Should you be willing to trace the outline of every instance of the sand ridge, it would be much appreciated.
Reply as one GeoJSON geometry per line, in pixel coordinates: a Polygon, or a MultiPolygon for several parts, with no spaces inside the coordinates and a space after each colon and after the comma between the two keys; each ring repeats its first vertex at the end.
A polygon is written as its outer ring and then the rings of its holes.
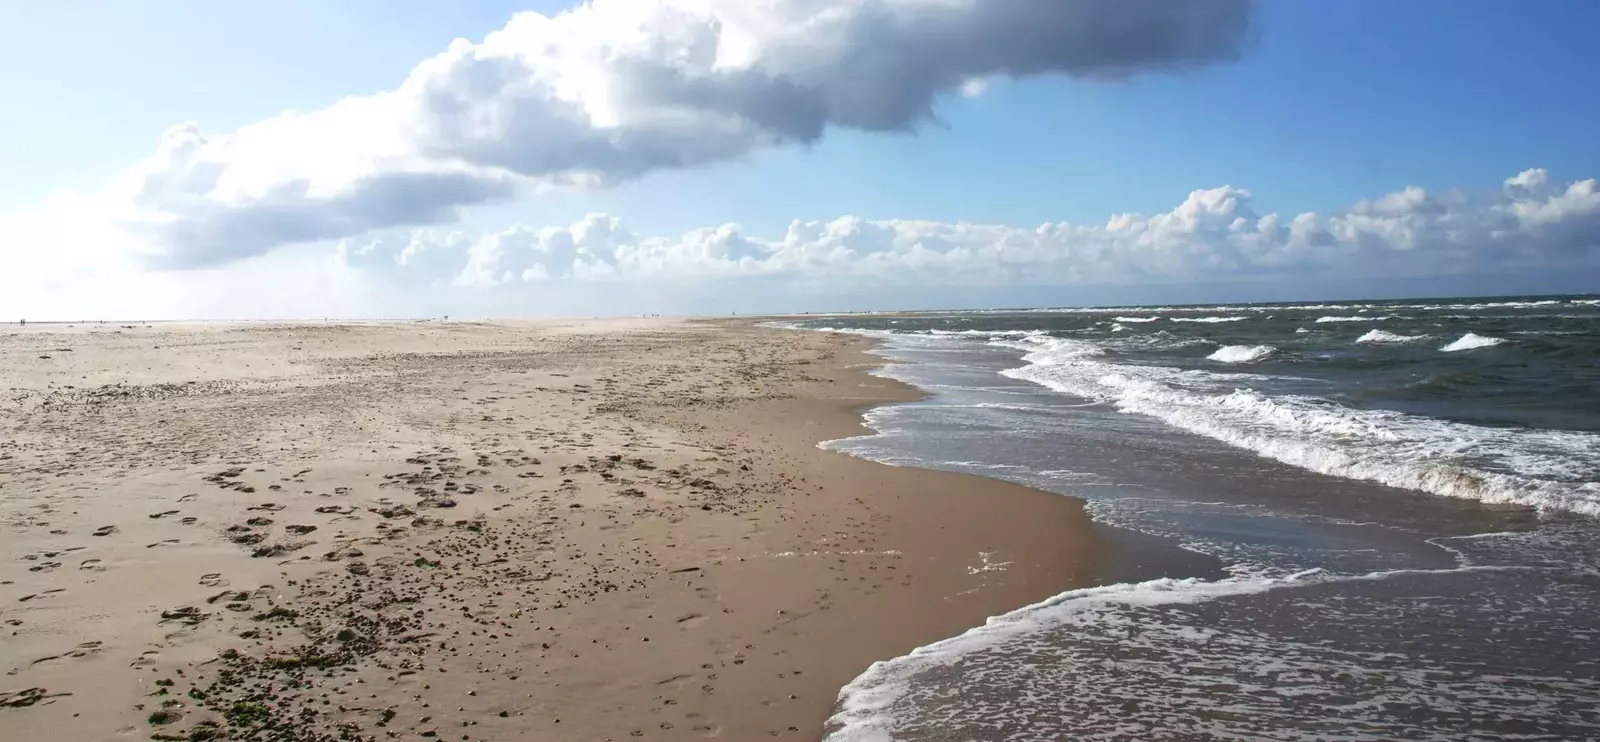
{"type": "Polygon", "coordinates": [[[1098,543],[1076,501],[982,479],[883,466],[816,449],[817,440],[861,433],[856,413],[862,405],[915,398],[910,389],[863,373],[874,363],[858,338],[772,330],[746,322],[597,321],[539,322],[32,326],[0,336],[0,622],[0,737],[92,739],[817,739],[838,687],[869,665],[1094,577],[1098,543]]]}

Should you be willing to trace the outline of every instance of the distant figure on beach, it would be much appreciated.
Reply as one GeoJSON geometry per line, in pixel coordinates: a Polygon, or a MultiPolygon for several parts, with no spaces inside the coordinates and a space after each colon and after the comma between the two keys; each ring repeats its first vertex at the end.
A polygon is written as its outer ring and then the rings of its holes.
{"type": "Polygon", "coordinates": [[[19,320],[19,325],[21,326],[25,326],[26,324],[26,319],[25,318],[19,320]]]}

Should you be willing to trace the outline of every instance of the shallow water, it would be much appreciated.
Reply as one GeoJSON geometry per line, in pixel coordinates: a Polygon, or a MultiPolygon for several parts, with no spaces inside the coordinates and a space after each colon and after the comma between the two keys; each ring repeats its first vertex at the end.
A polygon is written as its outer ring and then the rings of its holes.
{"type": "Polygon", "coordinates": [[[843,690],[829,740],[1263,739],[1568,739],[1600,736],[1600,526],[1600,300],[1559,298],[836,317],[802,323],[881,335],[893,364],[882,372],[933,392],[925,402],[875,409],[867,417],[876,435],[834,442],[829,447],[889,463],[973,472],[1083,497],[1097,521],[1217,558],[1227,571],[1217,578],[1110,584],[1068,594],[996,619],[987,626],[874,668],[843,690]]]}

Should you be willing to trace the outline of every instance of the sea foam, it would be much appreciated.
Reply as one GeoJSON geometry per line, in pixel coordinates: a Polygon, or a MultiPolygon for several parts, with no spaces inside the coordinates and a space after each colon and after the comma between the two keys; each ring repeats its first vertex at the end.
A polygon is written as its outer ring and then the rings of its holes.
{"type": "Polygon", "coordinates": [[[1031,381],[1066,394],[1107,403],[1124,412],[1152,416],[1173,426],[1312,471],[1440,495],[1600,516],[1600,484],[1592,475],[1600,466],[1600,435],[1575,431],[1484,427],[1387,410],[1350,408],[1315,397],[1268,395],[1241,385],[1252,384],[1252,376],[1107,362],[1095,343],[1057,338],[1035,338],[1008,346],[1032,349],[1024,358],[1029,365],[1003,372],[1006,376],[1031,381]]]}
{"type": "Polygon", "coordinates": [[[1315,582],[1320,575],[1319,569],[1277,578],[1247,578],[1216,581],[1166,578],[1136,583],[1124,583],[1069,591],[1002,615],[989,618],[985,624],[954,637],[915,649],[906,655],[874,664],[840,690],[835,713],[830,719],[826,742],[893,742],[898,708],[911,692],[915,674],[955,663],[964,655],[1070,622],[1093,622],[1125,606],[1196,603],[1224,597],[1254,594],[1278,588],[1315,582]]]}
{"type": "Polygon", "coordinates": [[[1497,346],[1506,342],[1504,339],[1486,336],[1482,336],[1469,332],[1458,339],[1439,349],[1444,352],[1457,352],[1497,346]]]}
{"type": "MultiPolygon", "coordinates": [[[[1589,696],[1600,684],[1585,678],[1566,684],[1555,678],[1498,677],[1446,686],[1401,663],[1382,682],[1350,682],[1350,678],[1371,678],[1373,666],[1385,661],[1404,663],[1404,655],[1380,657],[1328,643],[1308,644],[1276,638],[1270,632],[1195,622],[1192,607],[1218,600],[1232,601],[1234,611],[1248,608],[1243,599],[1283,591],[1412,579],[1522,572],[1520,567],[1465,566],[1435,570],[1401,569],[1339,575],[1315,568],[1281,575],[1206,580],[1169,578],[1074,590],[988,620],[984,625],[872,666],[840,690],[835,714],[829,721],[826,742],[881,742],[922,738],[943,723],[971,729],[992,724],[1028,731],[1042,714],[1056,714],[1077,727],[1061,738],[1100,740],[1143,738],[1154,723],[1195,738],[1360,739],[1361,735],[1262,735],[1264,728],[1292,729],[1297,709],[1287,707],[1307,694],[1324,697],[1329,707],[1360,721],[1364,732],[1394,722],[1384,711],[1389,704],[1405,707],[1421,693],[1437,703],[1475,708],[1489,702],[1509,711],[1538,703],[1541,694],[1556,694],[1561,701],[1589,696]],[[1236,713],[1198,721],[1183,711],[1209,701],[1236,713]],[[1004,701],[988,704],[981,692],[992,687],[1019,692],[1023,705],[1004,701]],[[973,707],[983,708],[982,723],[973,720],[973,707]],[[1020,711],[1012,717],[997,713],[1004,709],[1020,711]],[[1082,704],[1063,713],[1060,704],[1082,704]],[[930,709],[945,718],[925,718],[930,709]]],[[[1418,739],[1461,739],[1459,735],[1433,734],[1418,739]]],[[[1037,739],[1041,736],[1026,734],[993,739],[1037,739]]],[[[1423,668],[1438,669],[1437,659],[1423,668]]]]}
{"type": "Polygon", "coordinates": [[[1380,321],[1397,318],[1393,315],[1386,315],[1382,316],[1323,316],[1315,320],[1315,323],[1331,323],[1380,321]]]}
{"type": "Polygon", "coordinates": [[[1359,344],[1403,344],[1425,339],[1426,335],[1405,335],[1389,332],[1383,330],[1373,329],[1359,337],[1355,342],[1359,344]]]}
{"type": "Polygon", "coordinates": [[[1275,347],[1268,345],[1230,345],[1220,348],[1208,356],[1208,359],[1224,363],[1249,363],[1261,360],[1277,352],[1275,347]]]}

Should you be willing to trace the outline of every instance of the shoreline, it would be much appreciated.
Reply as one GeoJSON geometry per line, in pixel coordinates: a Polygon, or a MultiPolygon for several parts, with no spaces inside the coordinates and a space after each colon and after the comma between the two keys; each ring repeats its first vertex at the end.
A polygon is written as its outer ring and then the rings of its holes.
{"type": "Polygon", "coordinates": [[[686,323],[669,320],[114,328],[0,335],[0,369],[18,380],[0,475],[6,529],[0,603],[11,609],[0,661],[10,673],[0,720],[3,735],[135,740],[264,725],[298,739],[416,737],[611,739],[820,738],[839,690],[868,667],[1063,591],[1096,583],[1112,551],[1077,499],[978,476],[884,465],[818,447],[820,441],[865,434],[863,410],[923,398],[922,391],[868,372],[884,363],[863,339],[764,328],[744,319],[686,323]]]}

